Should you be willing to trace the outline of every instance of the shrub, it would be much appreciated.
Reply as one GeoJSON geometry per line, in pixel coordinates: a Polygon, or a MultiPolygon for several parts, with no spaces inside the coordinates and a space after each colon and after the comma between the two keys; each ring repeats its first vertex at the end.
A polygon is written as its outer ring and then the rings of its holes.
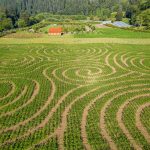
{"type": "Polygon", "coordinates": [[[28,24],[24,21],[26,20],[20,19],[19,19],[17,23],[18,27],[21,28],[28,26],[26,25],[28,24]]]}

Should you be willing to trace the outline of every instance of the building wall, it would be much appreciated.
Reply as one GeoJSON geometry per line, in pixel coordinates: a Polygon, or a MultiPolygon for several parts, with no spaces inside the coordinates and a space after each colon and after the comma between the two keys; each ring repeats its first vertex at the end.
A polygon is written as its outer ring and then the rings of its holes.
{"type": "Polygon", "coordinates": [[[63,33],[49,33],[49,35],[61,35],[63,33]]]}

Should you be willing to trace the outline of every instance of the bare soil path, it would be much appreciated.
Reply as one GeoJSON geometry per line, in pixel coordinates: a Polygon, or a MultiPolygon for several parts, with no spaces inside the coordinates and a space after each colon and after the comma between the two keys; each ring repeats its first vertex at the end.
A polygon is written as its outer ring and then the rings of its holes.
{"type": "Polygon", "coordinates": [[[143,135],[147,141],[149,144],[150,142],[150,135],[147,130],[144,126],[141,121],[141,115],[143,111],[146,107],[150,107],[150,102],[149,102],[147,103],[146,103],[140,106],[136,112],[136,126],[140,131],[142,135],[143,133],[143,135]]]}
{"type": "Polygon", "coordinates": [[[56,43],[63,44],[77,44],[94,43],[109,43],[126,44],[136,44],[141,45],[150,44],[150,40],[149,38],[143,39],[138,39],[122,38],[65,38],[67,37],[61,38],[61,37],[59,38],[37,38],[27,39],[11,38],[0,38],[0,44],[18,44],[22,43],[23,44],[40,43],[54,43],[58,44],[56,43]]]}

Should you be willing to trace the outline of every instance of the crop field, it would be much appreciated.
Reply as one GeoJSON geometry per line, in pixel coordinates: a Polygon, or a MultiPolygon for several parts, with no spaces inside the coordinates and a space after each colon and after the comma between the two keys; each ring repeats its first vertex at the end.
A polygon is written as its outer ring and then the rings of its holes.
{"type": "Polygon", "coordinates": [[[110,150],[134,150],[150,150],[150,45],[122,44],[100,44],[9,44],[0,44],[0,150],[58,150],[110,150]]]}
{"type": "Polygon", "coordinates": [[[92,33],[83,33],[77,34],[73,37],[78,38],[131,38],[135,39],[140,38],[150,38],[150,33],[148,32],[138,32],[127,30],[122,29],[110,28],[98,28],[100,29],[95,29],[97,30],[92,33]]]}

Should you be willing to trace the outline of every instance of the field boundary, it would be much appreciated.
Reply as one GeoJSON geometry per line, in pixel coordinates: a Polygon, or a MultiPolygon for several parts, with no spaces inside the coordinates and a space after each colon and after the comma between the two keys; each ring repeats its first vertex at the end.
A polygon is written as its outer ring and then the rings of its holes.
{"type": "Polygon", "coordinates": [[[64,37],[66,38],[60,37],[51,37],[49,38],[35,38],[29,39],[21,38],[23,39],[15,38],[0,38],[0,44],[38,44],[36,43],[43,44],[41,43],[50,44],[79,44],[96,43],[103,43],[126,44],[133,44],[144,45],[148,44],[148,45],[150,44],[150,40],[149,38],[145,39],[138,39],[122,38],[68,38],[64,37]]]}

